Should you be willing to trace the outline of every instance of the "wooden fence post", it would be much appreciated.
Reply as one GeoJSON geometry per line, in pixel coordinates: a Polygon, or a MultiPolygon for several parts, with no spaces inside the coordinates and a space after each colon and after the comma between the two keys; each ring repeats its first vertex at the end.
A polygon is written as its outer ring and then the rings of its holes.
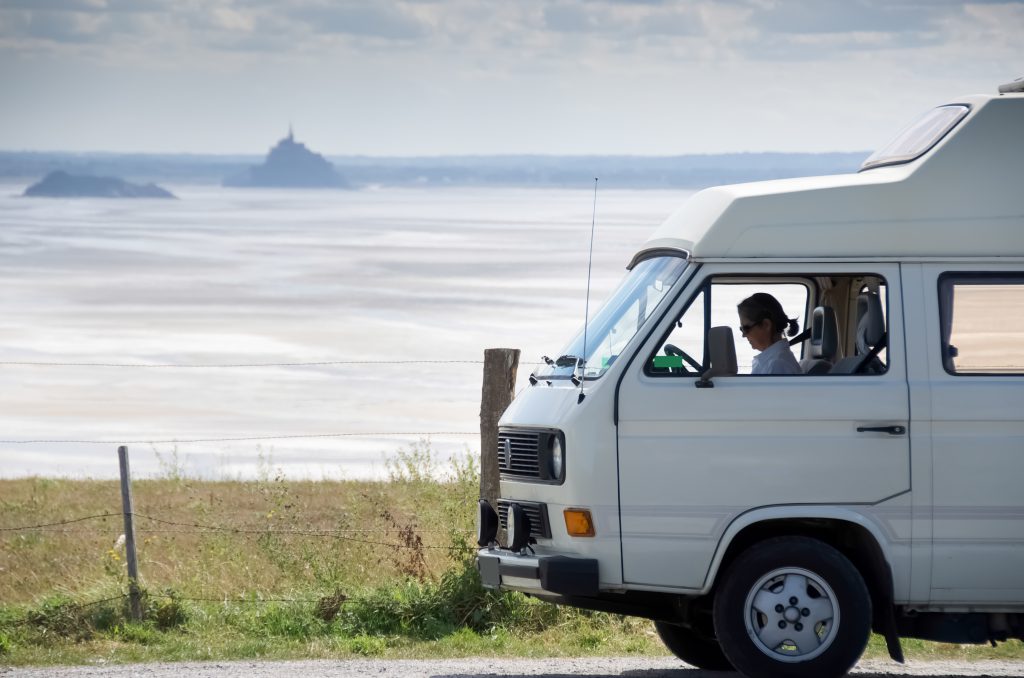
{"type": "Polygon", "coordinates": [[[121,492],[123,508],[126,554],[129,582],[129,601],[131,618],[135,621],[142,621],[141,597],[138,582],[138,567],[133,519],[134,513],[128,454],[128,447],[120,446],[118,450],[120,469],[121,492]]]}
{"type": "Polygon", "coordinates": [[[497,508],[496,502],[500,492],[497,442],[498,430],[498,421],[514,397],[516,376],[520,354],[520,349],[495,348],[485,349],[480,420],[481,444],[480,475],[480,496],[497,508]]]}

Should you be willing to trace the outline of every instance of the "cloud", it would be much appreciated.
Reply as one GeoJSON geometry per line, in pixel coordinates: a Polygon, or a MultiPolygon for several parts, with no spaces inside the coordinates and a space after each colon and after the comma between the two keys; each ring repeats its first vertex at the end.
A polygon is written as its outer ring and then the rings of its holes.
{"type": "Polygon", "coordinates": [[[0,34],[6,38],[4,52],[29,53],[43,51],[57,54],[61,48],[67,48],[77,55],[90,46],[93,52],[100,53],[143,37],[152,40],[146,33],[152,28],[144,22],[145,17],[159,15],[170,7],[170,0],[153,0],[143,3],[132,0],[0,0],[0,34]]]}
{"type": "Polygon", "coordinates": [[[546,27],[551,30],[565,32],[588,32],[598,28],[595,14],[589,11],[581,4],[558,3],[544,8],[544,18],[546,27]]]}
{"type": "Polygon", "coordinates": [[[21,10],[65,12],[91,12],[104,11],[107,7],[107,0],[0,0],[0,10],[21,10]]]}
{"type": "Polygon", "coordinates": [[[230,7],[217,7],[212,10],[211,14],[212,24],[229,31],[234,31],[251,32],[254,28],[256,23],[255,18],[251,14],[234,9],[230,7]]]}
{"type": "Polygon", "coordinates": [[[44,42],[74,45],[99,42],[102,38],[104,19],[102,15],[91,13],[56,11],[5,11],[0,16],[0,34],[10,38],[18,38],[44,42]]]}
{"type": "Polygon", "coordinates": [[[950,0],[695,0],[683,3],[667,0],[517,0],[508,4],[485,0],[201,0],[0,0],[0,31],[6,52],[30,52],[39,45],[111,61],[158,58],[166,64],[170,58],[215,61],[216,53],[272,60],[360,57],[360,61],[416,55],[418,64],[443,57],[502,76],[501,69],[539,74],[565,67],[567,53],[580,68],[599,70],[626,57],[658,67],[665,64],[760,59],[792,61],[843,59],[866,50],[926,50],[954,39],[972,40],[983,32],[1010,35],[1009,26],[983,27],[984,16],[1015,16],[1022,0],[979,0],[967,3],[950,0]]]}
{"type": "Polygon", "coordinates": [[[287,13],[290,17],[306,23],[315,32],[341,34],[405,41],[423,37],[429,33],[430,27],[410,13],[404,11],[399,4],[389,5],[374,3],[363,4],[341,5],[332,4],[300,6],[287,13]]]}
{"type": "Polygon", "coordinates": [[[637,39],[645,36],[668,35],[686,36],[702,34],[703,27],[700,15],[691,8],[663,3],[657,0],[606,0],[602,2],[585,2],[575,1],[546,3],[543,8],[544,28],[552,32],[591,34],[613,39],[637,39]]]}
{"type": "Polygon", "coordinates": [[[967,3],[950,0],[898,0],[894,2],[879,0],[851,0],[839,3],[810,0],[784,0],[751,7],[749,22],[755,32],[734,44],[746,58],[798,62],[818,60],[875,59],[898,52],[904,56],[948,54],[956,50],[972,52],[989,50],[1011,38],[1014,32],[1007,28],[1014,24],[1024,26],[1020,13],[1024,8],[1024,0],[975,0],[967,3]],[[993,22],[994,15],[1003,18],[993,22]]]}
{"type": "Polygon", "coordinates": [[[171,8],[171,0],[149,0],[145,1],[137,0],[0,0],[0,12],[7,10],[22,10],[36,12],[108,13],[113,12],[142,13],[152,13],[165,11],[171,8]]]}
{"type": "Polygon", "coordinates": [[[839,2],[824,0],[788,0],[775,3],[754,11],[752,18],[756,26],[768,33],[883,33],[897,33],[930,30],[939,16],[950,11],[959,11],[960,3],[893,2],[881,0],[843,0],[839,2]]]}

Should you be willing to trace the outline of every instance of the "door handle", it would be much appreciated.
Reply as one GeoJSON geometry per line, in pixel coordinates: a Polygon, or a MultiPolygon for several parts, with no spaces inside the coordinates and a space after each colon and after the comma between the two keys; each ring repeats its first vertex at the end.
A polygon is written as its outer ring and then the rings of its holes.
{"type": "Polygon", "coordinates": [[[887,433],[891,435],[902,435],[906,433],[906,427],[901,425],[894,425],[892,426],[861,426],[856,429],[857,432],[872,432],[887,433]]]}

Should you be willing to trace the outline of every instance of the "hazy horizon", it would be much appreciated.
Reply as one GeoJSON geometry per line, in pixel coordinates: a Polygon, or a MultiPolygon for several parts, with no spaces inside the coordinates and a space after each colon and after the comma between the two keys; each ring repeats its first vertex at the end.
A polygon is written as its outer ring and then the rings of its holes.
{"type": "MultiPolygon", "coordinates": [[[[591,153],[584,152],[563,154],[555,153],[442,153],[417,155],[407,154],[340,154],[324,153],[299,138],[295,140],[329,159],[410,160],[496,159],[537,158],[545,159],[630,158],[660,160],[691,157],[761,156],[774,155],[813,156],[843,154],[870,154],[873,149],[854,149],[850,150],[830,149],[819,151],[790,151],[782,149],[771,149],[756,151],[744,151],[661,154],[652,153],[648,154],[625,153],[619,154],[591,153]]],[[[0,148],[0,154],[22,154],[84,156],[125,156],[236,159],[249,160],[263,159],[276,140],[260,151],[226,152],[221,153],[203,152],[116,151],[100,149],[71,150],[65,149],[44,150],[25,148],[0,148]]]]}
{"type": "MultiPolygon", "coordinates": [[[[854,172],[869,153],[863,151],[856,153],[789,154],[781,153],[715,154],[680,156],[573,156],[535,155],[400,157],[326,156],[349,188],[486,186],[586,188],[597,176],[607,188],[634,189],[702,188],[715,185],[854,172]]],[[[264,156],[254,155],[112,154],[24,153],[0,151],[0,180],[21,180],[32,184],[57,169],[73,175],[103,176],[140,181],[144,183],[231,184],[263,161],[264,156]]]]}

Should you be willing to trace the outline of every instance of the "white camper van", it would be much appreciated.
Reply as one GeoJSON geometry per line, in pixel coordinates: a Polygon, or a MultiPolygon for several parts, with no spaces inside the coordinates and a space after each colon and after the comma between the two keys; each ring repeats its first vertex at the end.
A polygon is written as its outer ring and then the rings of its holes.
{"type": "Polygon", "coordinates": [[[856,174],[733,185],[700,191],[667,220],[632,258],[622,284],[557,358],[535,373],[499,422],[500,501],[480,506],[478,567],[484,584],[563,604],[651,618],[668,648],[688,663],[708,669],[735,669],[749,676],[841,676],[858,660],[872,630],[885,636],[891,656],[901,662],[900,636],[974,644],[1024,636],[1024,81],[1015,81],[993,96],[967,96],[930,111],[867,160],[856,174]],[[791,343],[803,374],[753,376],[746,342],[738,339],[736,303],[754,291],[772,293],[807,330],[791,343]],[[497,543],[498,526],[508,529],[506,544],[497,543]]]}

